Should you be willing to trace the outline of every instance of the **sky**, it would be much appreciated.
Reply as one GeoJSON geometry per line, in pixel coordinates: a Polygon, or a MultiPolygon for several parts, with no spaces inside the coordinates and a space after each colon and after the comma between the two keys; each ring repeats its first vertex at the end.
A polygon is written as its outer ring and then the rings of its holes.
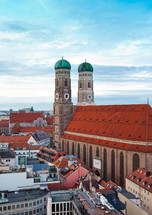
{"type": "Polygon", "coordinates": [[[152,101],[152,0],[141,1],[133,0],[31,0],[0,0],[0,110],[7,110],[11,108],[15,110],[33,106],[35,110],[49,110],[53,108],[54,94],[54,81],[55,75],[54,66],[57,60],[63,57],[70,62],[71,66],[72,94],[72,100],[75,105],[77,101],[78,65],[86,60],[93,65],[95,103],[98,105],[125,104],[143,104],[147,103],[147,96],[152,101]]]}

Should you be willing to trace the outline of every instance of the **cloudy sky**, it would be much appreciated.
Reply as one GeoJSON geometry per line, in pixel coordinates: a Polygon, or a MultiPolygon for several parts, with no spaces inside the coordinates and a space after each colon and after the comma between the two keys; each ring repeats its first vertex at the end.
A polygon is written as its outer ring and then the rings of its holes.
{"type": "Polygon", "coordinates": [[[92,64],[94,68],[94,80],[95,104],[132,104],[146,103],[148,96],[152,101],[152,0],[145,0],[65,0],[0,0],[0,110],[15,109],[23,108],[32,106],[36,109],[48,110],[52,109],[52,105],[54,98],[54,65],[62,56],[71,63],[72,68],[71,70],[73,103],[76,104],[77,98],[77,82],[78,76],[77,71],[78,65],[86,60],[92,64]]]}

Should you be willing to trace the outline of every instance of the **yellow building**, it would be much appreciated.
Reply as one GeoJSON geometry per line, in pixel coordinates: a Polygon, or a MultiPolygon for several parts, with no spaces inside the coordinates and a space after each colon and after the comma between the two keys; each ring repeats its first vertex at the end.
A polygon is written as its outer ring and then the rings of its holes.
{"type": "Polygon", "coordinates": [[[136,197],[140,199],[140,203],[142,208],[147,211],[147,212],[152,214],[152,178],[152,173],[147,171],[146,170],[142,168],[138,168],[138,169],[127,176],[125,180],[126,184],[125,183],[126,189],[127,191],[135,195],[136,197]]]}

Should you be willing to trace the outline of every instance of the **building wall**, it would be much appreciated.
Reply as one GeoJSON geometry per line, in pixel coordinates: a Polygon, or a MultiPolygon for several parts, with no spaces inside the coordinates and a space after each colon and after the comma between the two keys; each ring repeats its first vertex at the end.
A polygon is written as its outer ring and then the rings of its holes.
{"type": "Polygon", "coordinates": [[[0,189],[1,191],[5,190],[14,191],[12,190],[17,190],[22,187],[22,188],[28,186],[33,186],[34,182],[32,178],[27,179],[26,176],[26,172],[16,172],[14,173],[0,174],[0,189]]]}
{"type": "Polygon", "coordinates": [[[1,158],[1,160],[4,164],[5,165],[9,165],[10,167],[14,167],[15,165],[15,158],[1,158]]]}
{"type": "Polygon", "coordinates": [[[80,158],[82,162],[83,160],[83,150],[84,144],[86,147],[86,163],[90,168],[90,162],[91,158],[93,164],[93,158],[96,158],[96,151],[98,146],[99,152],[99,158],[98,158],[101,162],[101,169],[99,169],[92,167],[93,171],[97,173],[98,172],[101,177],[104,177],[103,171],[104,167],[104,149],[106,149],[107,153],[107,179],[104,180],[111,180],[112,166],[111,154],[113,150],[115,154],[115,180],[112,180],[118,184],[122,184],[120,182],[121,175],[120,168],[121,163],[120,160],[120,153],[123,153],[124,161],[123,170],[124,174],[123,181],[123,186],[125,181],[125,176],[126,176],[133,171],[133,155],[136,154],[139,156],[139,167],[144,168],[146,168],[146,160],[147,156],[150,160],[148,161],[149,165],[148,171],[152,171],[152,165],[149,164],[152,163],[152,157],[151,153],[147,153],[141,152],[129,151],[117,149],[112,148],[99,145],[92,144],[85,142],[80,142],[72,140],[64,139],[60,138],[62,139],[60,140],[62,149],[68,153],[67,146],[67,142],[69,142],[69,154],[72,154],[72,143],[74,143],[74,153],[78,158],[78,143],[80,146],[80,158]],[[90,145],[92,148],[92,157],[90,157],[90,145]]]}
{"type": "Polygon", "coordinates": [[[47,203],[48,193],[47,195],[39,197],[40,198],[34,198],[31,200],[26,200],[21,202],[17,202],[7,203],[0,204],[0,214],[3,215],[21,214],[29,214],[42,215],[46,215],[47,213],[47,203]]]}
{"type": "Polygon", "coordinates": [[[141,200],[141,205],[143,209],[152,214],[152,193],[142,187],[137,184],[126,178],[126,183],[125,187],[126,185],[126,189],[129,193],[130,192],[136,196],[141,200]]]}
{"type": "Polygon", "coordinates": [[[144,210],[134,203],[134,202],[127,198],[125,196],[118,192],[118,197],[120,201],[126,205],[126,214],[129,215],[149,215],[149,213],[144,210]]]}

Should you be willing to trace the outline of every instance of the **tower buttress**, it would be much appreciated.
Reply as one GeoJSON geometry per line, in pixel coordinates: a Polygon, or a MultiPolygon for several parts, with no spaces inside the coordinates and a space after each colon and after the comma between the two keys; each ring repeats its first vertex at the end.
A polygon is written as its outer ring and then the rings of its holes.
{"type": "Polygon", "coordinates": [[[64,132],[73,115],[73,104],[71,100],[71,81],[70,74],[71,66],[69,62],[63,59],[60,60],[55,63],[55,88],[54,105],[54,109],[53,134],[54,146],[55,144],[56,148],[61,149],[60,138],[64,132]]]}
{"type": "Polygon", "coordinates": [[[93,68],[91,64],[85,61],[85,62],[79,65],[78,70],[79,79],[78,82],[78,97],[77,106],[95,105],[94,100],[93,82],[93,68]]]}

